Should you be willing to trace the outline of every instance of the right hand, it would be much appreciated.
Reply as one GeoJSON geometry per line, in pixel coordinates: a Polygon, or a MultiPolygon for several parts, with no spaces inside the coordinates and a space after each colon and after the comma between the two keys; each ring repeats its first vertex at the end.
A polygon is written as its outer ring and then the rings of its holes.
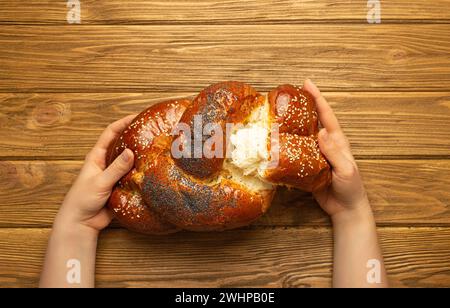
{"type": "Polygon", "coordinates": [[[325,99],[321,94],[319,89],[309,79],[304,82],[304,89],[311,93],[315,99],[319,119],[324,128],[321,129],[318,136],[320,150],[325,156],[332,167],[332,182],[330,186],[322,190],[313,193],[315,198],[323,210],[332,217],[342,213],[353,212],[362,208],[370,208],[366,192],[355,160],[351,152],[350,143],[344,134],[332,109],[325,99]]]}

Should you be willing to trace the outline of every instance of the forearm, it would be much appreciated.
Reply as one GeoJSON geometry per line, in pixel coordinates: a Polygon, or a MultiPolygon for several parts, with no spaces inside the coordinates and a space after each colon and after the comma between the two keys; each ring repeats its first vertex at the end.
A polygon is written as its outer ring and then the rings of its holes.
{"type": "Polygon", "coordinates": [[[97,244],[98,232],[82,225],[66,224],[62,222],[56,221],[50,236],[42,274],[41,273],[40,287],[48,288],[55,287],[72,287],[70,288],[94,287],[95,281],[95,263],[97,244]]]}
{"type": "Polygon", "coordinates": [[[343,212],[337,214],[332,217],[334,233],[334,260],[333,287],[387,287],[387,278],[381,251],[379,244],[374,217],[367,200],[355,210],[343,212]]]}

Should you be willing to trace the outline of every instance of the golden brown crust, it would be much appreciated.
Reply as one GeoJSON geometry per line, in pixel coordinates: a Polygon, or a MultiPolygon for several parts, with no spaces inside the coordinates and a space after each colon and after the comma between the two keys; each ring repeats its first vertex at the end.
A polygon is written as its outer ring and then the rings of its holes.
{"type": "MultiPolygon", "coordinates": [[[[245,122],[255,108],[264,104],[264,98],[251,87],[240,82],[224,82],[209,87],[201,92],[192,103],[189,99],[172,100],[155,105],[142,112],[122,134],[107,155],[109,164],[127,147],[135,153],[135,167],[117,183],[107,204],[115,213],[117,218],[122,225],[134,231],[151,234],[164,234],[176,232],[182,229],[196,231],[225,230],[247,225],[262,215],[269,207],[275,191],[274,187],[267,186],[267,190],[253,190],[232,177],[224,167],[224,158],[184,158],[176,159],[172,156],[171,147],[174,140],[179,137],[171,134],[176,124],[186,123],[192,132],[194,128],[194,116],[198,115],[202,117],[202,129],[208,123],[216,123],[225,132],[227,123],[233,124],[245,122]]],[[[312,97],[308,92],[290,85],[284,85],[270,92],[268,96],[270,107],[269,114],[271,122],[279,125],[280,137],[279,165],[276,169],[266,170],[265,179],[277,185],[285,185],[311,191],[321,188],[329,184],[331,179],[330,167],[319,150],[317,142],[318,124],[317,115],[312,97]]],[[[205,142],[211,135],[202,136],[201,148],[205,147],[205,142]]]]}
{"type": "Polygon", "coordinates": [[[139,190],[128,190],[117,186],[112,193],[108,205],[113,212],[116,218],[122,226],[130,230],[146,234],[167,234],[174,233],[180,230],[179,228],[172,224],[167,222],[152,210],[149,209],[143,200],[139,190]]]}
{"type": "Polygon", "coordinates": [[[310,192],[318,190],[330,184],[331,178],[330,166],[324,157],[320,152],[317,141],[317,135],[306,136],[302,136],[294,134],[281,133],[279,137],[279,161],[278,166],[274,169],[269,169],[265,171],[264,179],[278,185],[284,185],[297,188],[306,191],[310,192]]]}
{"type": "Polygon", "coordinates": [[[168,153],[166,155],[162,155],[146,170],[142,188],[143,196],[157,213],[166,220],[182,229],[195,231],[225,230],[248,225],[264,213],[271,203],[274,193],[273,189],[261,192],[251,191],[247,188],[231,180],[220,177],[212,182],[205,181],[189,175],[176,165],[168,153]]]}
{"type": "MultiPolygon", "coordinates": [[[[131,230],[148,234],[166,234],[176,232],[182,229],[196,231],[221,230],[235,228],[247,225],[257,219],[268,209],[274,194],[274,189],[270,189],[266,192],[258,193],[250,191],[243,186],[226,179],[222,180],[216,184],[209,185],[189,174],[176,165],[170,154],[170,149],[173,138],[171,134],[173,128],[191,102],[187,100],[178,100],[161,103],[153,106],[142,112],[122,134],[111,149],[108,155],[110,163],[126,148],[131,149],[135,154],[135,168],[119,181],[114,189],[108,204],[109,208],[113,210],[118,221],[125,227],[131,230]]],[[[252,90],[248,87],[244,88],[239,99],[248,101],[248,105],[253,104],[254,97],[252,90]]],[[[246,113],[234,117],[229,117],[225,120],[239,121],[246,113]]],[[[236,83],[231,83],[230,88],[237,87],[236,83]]],[[[229,106],[237,106],[235,101],[229,106]]],[[[248,106],[242,102],[240,106],[248,106]]],[[[219,173],[214,177],[218,179],[219,173]]],[[[261,98],[258,104],[262,103],[261,98]]]]}
{"type": "Polygon", "coordinates": [[[318,117],[314,100],[311,94],[303,89],[289,84],[280,86],[268,93],[268,98],[270,106],[270,115],[272,123],[277,123],[279,126],[279,132],[306,136],[314,135],[318,133],[318,117]]]}
{"type": "Polygon", "coordinates": [[[126,147],[135,153],[135,164],[138,169],[142,170],[142,165],[151,159],[161,147],[160,142],[167,138],[172,138],[171,133],[174,127],[179,121],[187,107],[191,104],[191,100],[187,99],[176,99],[163,102],[153,105],[142,112],[138,115],[124,132],[119,137],[111,148],[108,157],[108,162],[111,163],[126,147]]]}
{"type": "Polygon", "coordinates": [[[318,130],[318,117],[314,100],[311,94],[305,90],[291,85],[282,85],[271,91],[268,95],[270,110],[269,115],[271,123],[278,124],[279,130],[279,162],[277,167],[266,171],[264,175],[265,179],[275,184],[288,186],[311,192],[327,186],[331,183],[331,169],[326,159],[320,151],[317,138],[318,130]]]}
{"type": "Polygon", "coordinates": [[[148,207],[148,203],[144,202],[139,187],[142,180],[143,170],[146,170],[148,163],[152,161],[162,150],[165,150],[165,145],[161,145],[165,139],[171,140],[171,132],[173,127],[179,120],[182,114],[191,101],[186,99],[180,99],[160,103],[152,106],[144,111],[135,118],[128,128],[124,131],[111,148],[107,155],[109,164],[126,148],[131,149],[134,153],[135,167],[117,183],[108,202],[108,207],[115,213],[115,217],[123,226],[135,231],[148,234],[166,234],[176,232],[179,228],[167,222],[163,219],[155,212],[148,207]]]}
{"type": "MultiPolygon", "coordinates": [[[[194,125],[194,116],[200,116],[202,120],[203,128],[209,123],[213,123],[219,126],[225,132],[227,122],[233,124],[240,123],[249,116],[255,107],[263,104],[263,97],[250,86],[241,82],[229,81],[212,85],[202,91],[193,101],[192,105],[188,108],[181,118],[180,123],[186,123],[189,127],[191,132],[195,132],[194,125]]],[[[218,174],[222,167],[225,155],[226,147],[224,146],[218,158],[195,158],[194,153],[194,134],[191,134],[191,150],[187,152],[191,152],[191,158],[181,158],[175,160],[177,165],[186,172],[196,177],[204,179],[218,174]]],[[[211,133],[202,135],[202,144],[201,149],[205,149],[205,141],[211,137],[211,133]]],[[[225,145],[225,135],[222,141],[225,145]]]]}

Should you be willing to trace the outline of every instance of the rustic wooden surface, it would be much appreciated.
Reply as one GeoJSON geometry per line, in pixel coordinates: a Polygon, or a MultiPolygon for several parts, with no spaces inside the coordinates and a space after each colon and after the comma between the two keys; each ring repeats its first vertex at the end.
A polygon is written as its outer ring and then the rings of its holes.
{"type": "Polygon", "coordinates": [[[3,25],[0,29],[0,67],[8,69],[0,71],[0,92],[68,92],[153,91],[167,93],[196,90],[218,81],[236,78],[247,81],[262,91],[282,83],[296,83],[308,76],[318,81],[318,85],[325,90],[390,91],[447,91],[450,86],[450,24],[389,24],[371,25],[361,24],[191,25],[73,25],[57,26],[3,25]]]}
{"type": "MultiPolygon", "coordinates": [[[[81,165],[83,157],[109,122],[166,98],[192,95],[214,81],[234,79],[250,82],[262,92],[281,83],[298,83],[308,76],[317,82],[335,110],[351,142],[366,184],[378,225],[391,285],[398,287],[450,287],[450,23],[450,0],[382,2],[382,24],[370,25],[366,22],[367,1],[265,0],[201,0],[163,1],[81,0],[81,25],[67,25],[65,1],[29,0],[0,1],[0,287],[36,286],[52,221],[59,205],[81,165]]],[[[273,206],[267,215],[248,228],[216,234],[183,233],[167,237],[145,237],[125,231],[115,223],[100,236],[97,275],[97,286],[199,286],[270,286],[331,286],[332,240],[329,220],[308,194],[283,189],[278,192],[273,206]]]]}

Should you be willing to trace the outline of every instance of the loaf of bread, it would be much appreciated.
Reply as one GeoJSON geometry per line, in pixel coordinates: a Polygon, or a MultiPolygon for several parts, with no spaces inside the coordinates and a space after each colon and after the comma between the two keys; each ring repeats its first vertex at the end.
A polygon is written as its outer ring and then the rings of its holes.
{"type": "Polygon", "coordinates": [[[126,147],[134,152],[135,165],[133,169],[117,183],[108,202],[109,207],[123,226],[135,231],[148,234],[169,234],[180,230],[203,231],[212,231],[236,228],[250,224],[267,211],[270,206],[277,186],[285,186],[310,192],[324,188],[331,183],[331,169],[325,158],[320,152],[317,139],[318,129],[318,119],[314,99],[306,90],[290,85],[281,85],[264,96],[247,84],[231,81],[212,85],[202,91],[194,99],[181,99],[166,101],[152,106],[138,115],[118,139],[108,153],[108,161],[112,162],[126,147]]]}

